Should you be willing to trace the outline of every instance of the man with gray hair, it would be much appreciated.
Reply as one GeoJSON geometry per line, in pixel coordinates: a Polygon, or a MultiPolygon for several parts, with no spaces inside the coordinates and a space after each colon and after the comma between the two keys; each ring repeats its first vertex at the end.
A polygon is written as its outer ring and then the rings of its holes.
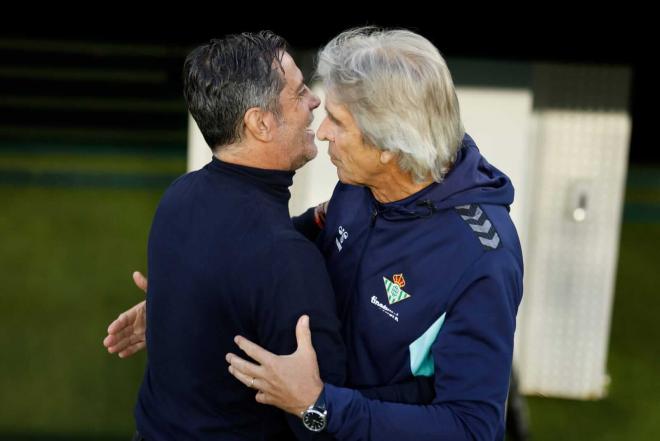
{"type": "MultiPolygon", "coordinates": [[[[237,344],[255,363],[227,353],[231,373],[244,383],[254,382],[259,390],[256,400],[302,416],[306,424],[326,429],[339,440],[503,440],[505,431],[504,412],[512,361],[516,314],[522,295],[523,261],[517,233],[508,212],[514,193],[510,180],[481,156],[473,140],[464,132],[451,76],[438,50],[427,39],[406,30],[383,31],[369,28],[344,32],[322,48],[317,71],[325,86],[327,116],[317,132],[317,138],[329,141],[329,154],[340,179],[332,196],[323,228],[315,239],[324,256],[334,286],[348,357],[347,383],[352,389],[328,384],[318,370],[307,317],[302,317],[297,326],[297,352],[288,356],[277,356],[239,335],[237,344]],[[428,405],[389,403],[363,397],[355,389],[400,382],[422,377],[434,378],[435,399],[428,405]]],[[[296,222],[311,223],[311,211],[296,222]]]]}

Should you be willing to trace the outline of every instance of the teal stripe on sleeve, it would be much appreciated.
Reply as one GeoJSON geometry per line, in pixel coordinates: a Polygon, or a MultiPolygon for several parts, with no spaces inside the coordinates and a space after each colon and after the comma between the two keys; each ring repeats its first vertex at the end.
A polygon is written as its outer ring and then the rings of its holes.
{"type": "Polygon", "coordinates": [[[443,325],[445,319],[446,313],[443,313],[422,335],[409,345],[411,371],[414,376],[433,376],[435,367],[433,359],[431,355],[431,346],[435,341],[439,332],[443,325]]]}

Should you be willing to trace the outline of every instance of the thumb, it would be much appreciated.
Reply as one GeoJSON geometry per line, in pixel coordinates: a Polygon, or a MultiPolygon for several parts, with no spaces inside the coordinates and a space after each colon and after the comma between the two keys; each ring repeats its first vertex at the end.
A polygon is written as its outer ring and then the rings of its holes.
{"type": "Polygon", "coordinates": [[[299,351],[302,348],[313,349],[311,337],[311,332],[309,326],[309,317],[306,315],[302,315],[299,319],[296,326],[296,338],[299,351]]]}
{"type": "Polygon", "coordinates": [[[148,282],[147,278],[140,272],[138,271],[134,271],[132,275],[135,285],[139,288],[146,294],[147,290],[148,282]]]}

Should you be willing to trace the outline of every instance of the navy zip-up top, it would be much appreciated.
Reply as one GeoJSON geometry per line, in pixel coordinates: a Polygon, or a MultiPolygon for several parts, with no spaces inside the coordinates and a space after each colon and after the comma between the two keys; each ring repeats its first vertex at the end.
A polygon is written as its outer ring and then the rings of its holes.
{"type": "Polygon", "coordinates": [[[517,233],[508,212],[514,193],[510,180],[482,157],[472,139],[466,134],[454,165],[441,184],[435,183],[403,200],[385,204],[377,202],[368,188],[338,184],[330,201],[325,227],[316,241],[324,256],[336,295],[348,359],[347,388],[326,384],[325,394],[328,411],[328,431],[340,440],[502,440],[504,436],[504,411],[511,367],[517,309],[522,297],[523,261],[517,233]],[[433,377],[435,397],[429,405],[396,404],[365,398],[354,389],[397,383],[420,377],[433,377]]]}
{"type": "MultiPolygon", "coordinates": [[[[164,194],[154,217],[148,244],[147,342],[148,362],[135,410],[137,429],[147,440],[263,440],[290,437],[283,412],[255,401],[255,392],[228,374],[225,354],[237,350],[232,338],[240,334],[277,354],[287,354],[296,350],[295,325],[301,315],[308,314],[323,380],[341,386],[345,378],[345,354],[331,286],[322,258],[316,247],[293,229],[288,210],[289,190],[294,172],[263,170],[225,163],[215,159],[201,170],[184,175],[173,183],[164,194]]],[[[303,427],[300,419],[290,415],[287,420],[298,437],[312,435],[303,427]]]]}

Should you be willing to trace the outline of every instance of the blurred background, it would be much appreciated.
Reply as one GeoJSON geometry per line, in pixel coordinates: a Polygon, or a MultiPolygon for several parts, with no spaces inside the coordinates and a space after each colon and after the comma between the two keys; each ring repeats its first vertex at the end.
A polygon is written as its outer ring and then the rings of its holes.
{"type": "MultiPolygon", "coordinates": [[[[226,33],[271,29],[289,40],[298,65],[311,80],[316,50],[342,30],[365,24],[409,28],[429,38],[445,56],[457,87],[465,127],[491,162],[511,176],[518,196],[511,211],[523,241],[526,262],[525,297],[519,314],[515,362],[525,421],[534,440],[651,440],[660,438],[660,333],[657,327],[660,230],[660,152],[652,136],[656,80],[651,78],[650,57],[629,33],[625,38],[609,24],[555,23],[546,29],[492,23],[486,26],[460,22],[444,27],[433,21],[394,19],[390,16],[377,19],[361,17],[289,25],[225,18],[222,25],[149,29],[36,29],[0,32],[0,325],[0,440],[127,440],[134,429],[132,410],[145,365],[144,352],[124,361],[108,354],[101,343],[110,320],[144,297],[132,284],[131,271],[146,269],[146,242],[153,213],[165,188],[176,177],[203,164],[208,155],[188,117],[181,91],[181,65],[189,50],[226,33]]],[[[318,158],[296,175],[290,209],[293,215],[329,196],[337,177],[320,142],[318,158]]],[[[320,108],[314,121],[319,124],[323,117],[320,108]]]]}

